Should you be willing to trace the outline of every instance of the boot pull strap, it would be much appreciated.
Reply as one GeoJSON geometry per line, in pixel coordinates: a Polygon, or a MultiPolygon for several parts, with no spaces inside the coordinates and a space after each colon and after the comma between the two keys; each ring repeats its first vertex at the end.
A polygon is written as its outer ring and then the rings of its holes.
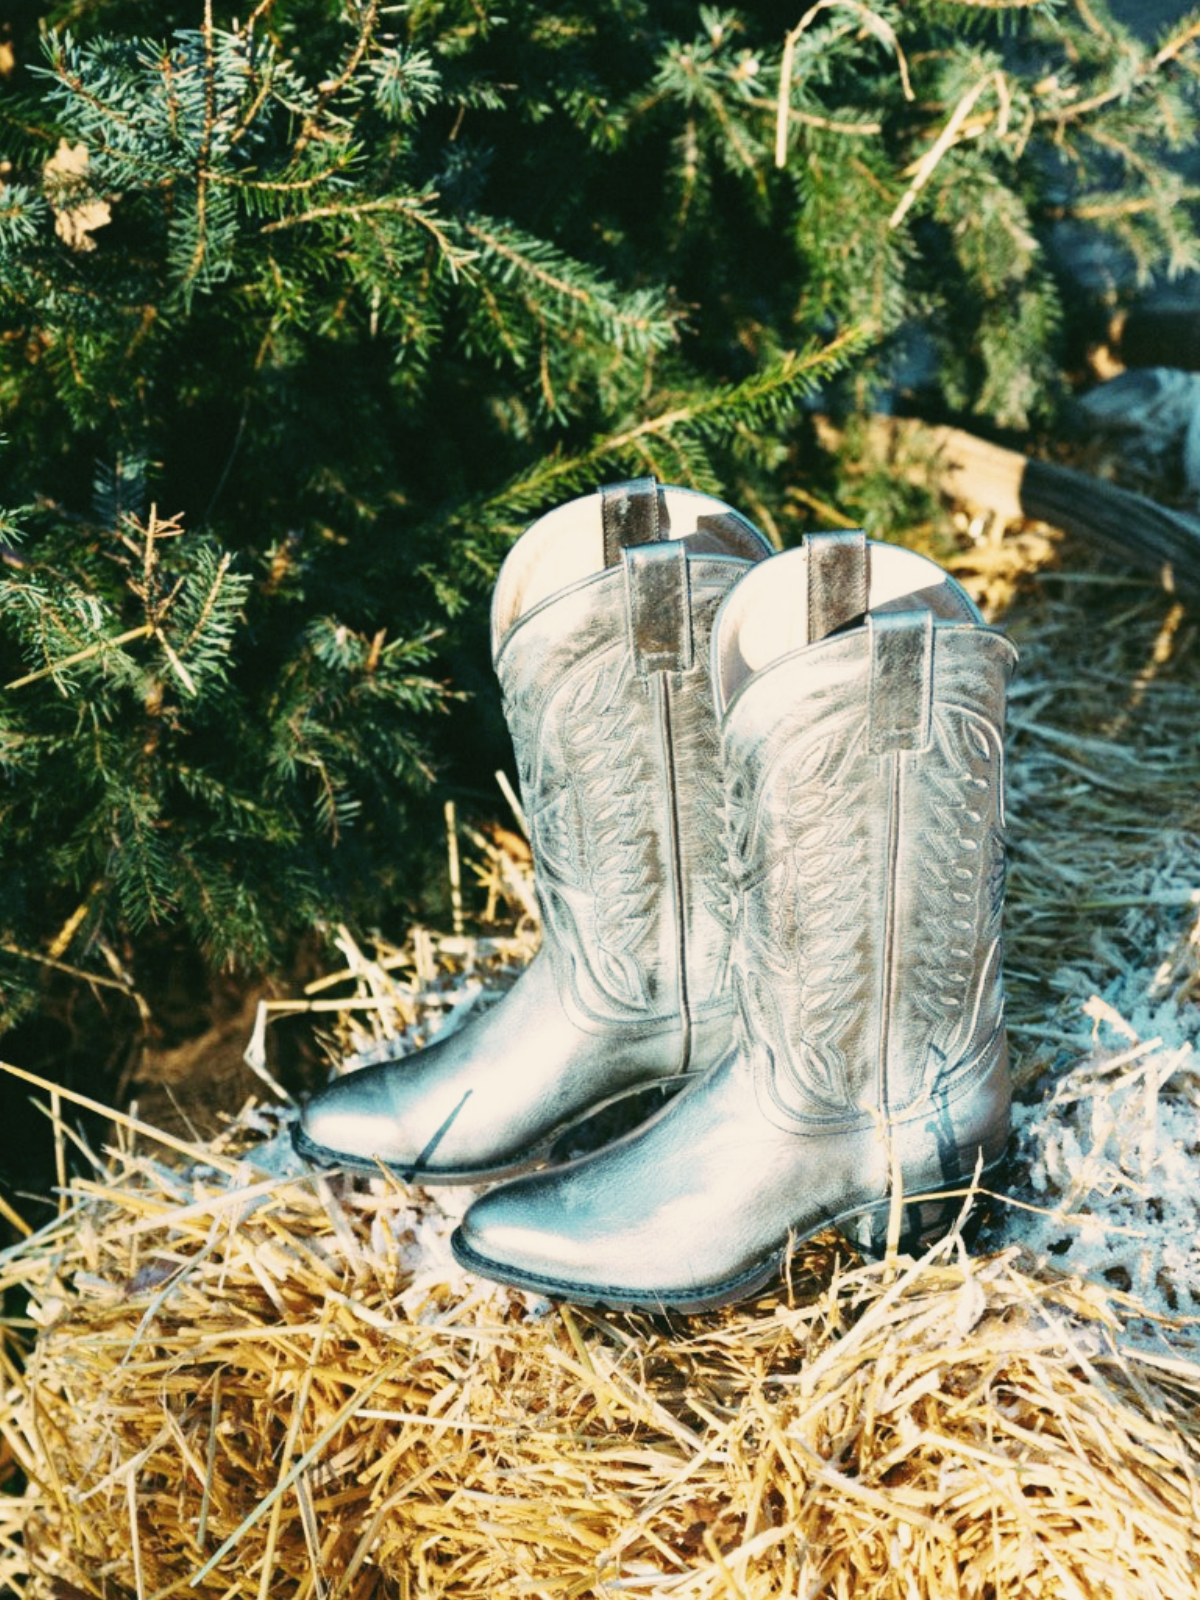
{"type": "Polygon", "coordinates": [[[930,610],[871,613],[867,618],[870,649],[870,668],[868,714],[868,750],[874,754],[903,750],[925,751],[931,743],[931,717],[934,641],[933,614],[930,610]]]}
{"type": "Polygon", "coordinates": [[[693,664],[693,641],[689,567],[686,550],[679,540],[668,540],[623,550],[627,595],[627,611],[632,651],[637,672],[643,676],[656,671],[688,672],[693,664]]]}
{"type": "Polygon", "coordinates": [[[862,530],[810,534],[804,539],[808,555],[808,644],[816,643],[846,624],[863,616],[868,610],[869,582],[869,552],[866,537],[862,530]]]}
{"type": "Polygon", "coordinates": [[[616,483],[600,487],[602,518],[604,564],[605,568],[620,565],[624,549],[655,543],[667,536],[668,526],[664,496],[656,479],[650,476],[616,483]]]}

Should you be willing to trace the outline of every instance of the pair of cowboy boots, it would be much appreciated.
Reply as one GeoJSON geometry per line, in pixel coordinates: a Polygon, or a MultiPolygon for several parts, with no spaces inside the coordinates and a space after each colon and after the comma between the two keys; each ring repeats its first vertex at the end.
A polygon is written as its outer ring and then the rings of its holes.
{"type": "Polygon", "coordinates": [[[794,1246],[830,1224],[877,1254],[899,1222],[901,1246],[916,1251],[952,1224],[964,1185],[1002,1160],[1011,1101],[1000,981],[1003,862],[1002,748],[1005,695],[1016,652],[950,576],[921,555],[849,533],[810,536],[801,548],[775,555],[752,525],[717,499],[644,479],[611,486],[554,510],[528,530],[502,565],[493,603],[493,647],[527,810],[545,932],[538,955],[505,998],[453,1035],[404,1060],[359,1069],[308,1104],[295,1137],[308,1159],[430,1184],[506,1180],[472,1203],[452,1241],[459,1262],[485,1276],[577,1303],[695,1311],[733,1302],[771,1282],[794,1246]],[[545,1167],[579,1121],[653,1085],[680,1090],[642,1126],[588,1156],[545,1167]]]}

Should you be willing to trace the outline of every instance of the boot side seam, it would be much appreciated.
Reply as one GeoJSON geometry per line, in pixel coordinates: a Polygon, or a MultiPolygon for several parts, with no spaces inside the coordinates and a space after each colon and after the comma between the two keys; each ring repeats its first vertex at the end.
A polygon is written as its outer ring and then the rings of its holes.
{"type": "Polygon", "coordinates": [[[692,1052],[692,1023],[687,968],[687,944],[686,911],[684,904],[683,868],[678,807],[678,793],[671,725],[670,675],[663,670],[654,675],[658,705],[657,723],[662,753],[667,803],[666,810],[671,869],[672,907],[675,920],[674,941],[678,974],[677,992],[681,1035],[678,1072],[687,1072],[692,1052]]]}
{"type": "Polygon", "coordinates": [[[892,750],[885,758],[890,766],[888,789],[888,824],[884,876],[884,921],[879,1013],[879,1026],[875,1104],[885,1126],[890,1114],[888,1062],[898,963],[896,959],[897,876],[900,851],[902,770],[900,750],[892,750]]]}

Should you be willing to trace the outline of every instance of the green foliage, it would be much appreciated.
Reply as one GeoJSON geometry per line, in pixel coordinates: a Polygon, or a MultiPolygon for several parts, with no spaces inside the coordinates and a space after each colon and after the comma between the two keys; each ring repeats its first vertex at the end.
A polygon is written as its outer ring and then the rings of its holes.
{"type": "MultiPolygon", "coordinates": [[[[928,410],[1012,429],[1051,417],[1058,400],[1064,329],[1081,292],[1063,287],[1063,241],[1108,239],[1103,259],[1117,284],[1198,265],[1193,193],[1161,151],[1193,140],[1199,12],[1147,47],[1116,26],[1099,1],[842,0],[718,9],[682,0],[488,4],[473,0],[263,0],[239,22],[224,0],[61,4],[13,38],[19,66],[0,91],[0,507],[0,840],[8,867],[0,900],[0,948],[43,954],[79,904],[87,911],[53,950],[86,967],[106,948],[135,972],[145,929],[178,926],[213,962],[271,963],[319,917],[386,917],[421,890],[420,847],[438,813],[429,784],[486,792],[504,748],[484,661],[486,596],[502,553],[532,515],[608,477],[644,472],[722,491],[789,540],[789,483],[840,481],[807,442],[807,408],[863,414],[917,370],[928,410]]],[[[914,509],[875,481],[847,510],[885,528],[914,509]]],[[[10,1003],[37,966],[21,955],[0,971],[10,1003]]]]}
{"type": "MultiPolygon", "coordinates": [[[[377,796],[427,775],[425,756],[409,728],[414,717],[442,704],[444,688],[420,670],[431,656],[432,639],[371,640],[323,616],[308,623],[265,697],[254,697],[253,737],[247,737],[250,698],[233,649],[258,610],[251,578],[208,538],[182,535],[178,523],[119,509],[130,483],[110,475],[98,486],[97,509],[116,510],[114,521],[46,526],[38,563],[16,558],[14,574],[0,581],[0,624],[26,669],[6,684],[0,704],[0,824],[14,860],[31,862],[27,893],[68,884],[86,892],[89,905],[78,936],[102,938],[114,926],[137,933],[151,923],[182,918],[214,965],[236,959],[268,960],[275,951],[274,918],[314,918],[336,901],[340,833],[377,796]],[[71,560],[70,573],[44,557],[54,549],[71,560]]],[[[25,873],[9,885],[11,911],[25,873]]]]}

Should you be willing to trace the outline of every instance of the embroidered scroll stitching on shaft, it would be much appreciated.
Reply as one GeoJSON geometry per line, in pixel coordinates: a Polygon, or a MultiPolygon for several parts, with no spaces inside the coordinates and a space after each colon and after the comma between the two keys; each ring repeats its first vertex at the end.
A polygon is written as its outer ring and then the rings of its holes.
{"type": "Polygon", "coordinates": [[[996,724],[964,706],[946,705],[934,710],[934,748],[927,760],[927,785],[933,795],[919,839],[922,891],[915,904],[912,937],[912,979],[908,986],[913,1008],[925,1017],[930,1030],[925,1088],[935,1087],[961,1063],[974,1059],[1003,1026],[1003,1000],[998,976],[1005,883],[1005,856],[1000,797],[1003,743],[996,724]]]}
{"type": "Polygon", "coordinates": [[[845,723],[804,745],[765,782],[748,773],[730,788],[729,827],[737,896],[735,975],[739,1045],[757,1063],[761,1090],[784,1122],[846,1113],[854,1104],[856,1042],[872,967],[872,953],[863,931],[869,926],[873,848],[865,832],[876,765],[863,753],[861,732],[848,740],[845,723]],[[748,969],[766,975],[751,983],[748,969]],[[765,819],[773,815],[780,820],[772,830],[765,819]]]}

